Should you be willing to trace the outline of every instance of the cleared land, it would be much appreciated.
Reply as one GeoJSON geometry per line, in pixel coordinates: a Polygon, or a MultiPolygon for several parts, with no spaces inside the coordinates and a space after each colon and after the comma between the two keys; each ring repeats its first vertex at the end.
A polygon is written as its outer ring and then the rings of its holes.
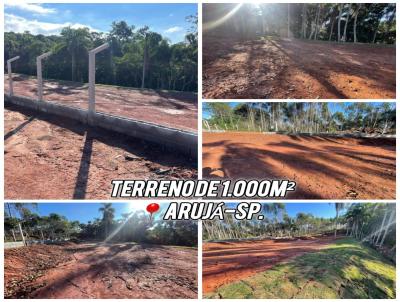
{"type": "Polygon", "coordinates": [[[39,245],[5,250],[5,298],[14,298],[125,298],[197,298],[197,250],[192,248],[154,245],[124,244],[70,244],[63,245],[39,245]]]}
{"type": "Polygon", "coordinates": [[[221,286],[256,274],[272,267],[277,263],[281,262],[308,252],[320,249],[333,241],[334,238],[324,237],[307,240],[254,240],[232,241],[209,243],[203,243],[203,292],[206,293],[212,292],[221,286]]]}
{"type": "MultiPolygon", "coordinates": [[[[193,132],[197,132],[197,94],[189,92],[161,91],[146,89],[138,89],[105,85],[96,85],[96,111],[153,123],[160,125],[193,132]]],[[[79,108],[88,109],[88,88],[87,84],[66,81],[44,80],[43,97],[44,101],[54,102],[79,108]]],[[[36,78],[23,75],[13,74],[14,86],[14,95],[27,97],[37,99],[37,82],[36,78]]],[[[5,91],[8,92],[8,76],[5,76],[5,91]]]]}
{"type": "Polygon", "coordinates": [[[4,115],[5,149],[4,163],[5,183],[5,199],[109,199],[111,192],[111,179],[170,179],[197,178],[196,163],[191,161],[184,157],[143,141],[96,128],[88,127],[76,121],[64,118],[46,115],[14,106],[6,106],[4,115]]]}
{"type": "Polygon", "coordinates": [[[289,179],[297,182],[296,191],[288,194],[287,198],[294,199],[395,199],[396,159],[396,150],[395,139],[328,137],[330,136],[309,136],[266,134],[246,132],[233,132],[215,133],[203,132],[203,174],[204,178],[259,179],[289,179]]]}
{"type": "Polygon", "coordinates": [[[317,99],[394,99],[396,95],[396,51],[395,47],[355,44],[343,44],[311,41],[280,39],[264,39],[242,42],[205,36],[203,44],[203,97],[210,99],[244,99],[248,98],[261,99],[269,98],[274,99],[317,99]]]}
{"type": "Polygon", "coordinates": [[[395,298],[396,270],[394,264],[386,260],[376,251],[352,239],[340,239],[328,245],[329,240],[318,240],[310,239],[299,243],[307,248],[298,247],[298,242],[275,242],[270,240],[259,243],[250,241],[241,243],[208,244],[203,244],[203,272],[209,272],[209,276],[203,277],[203,283],[205,296],[209,298],[256,298],[273,299],[306,298],[310,299],[325,298],[337,299],[342,298],[352,299],[357,298],[395,298]],[[215,266],[222,266],[214,263],[226,263],[225,272],[231,282],[220,287],[221,283],[212,273],[215,266]],[[255,268],[251,276],[240,275],[240,268],[235,267],[246,256],[255,262],[249,266],[255,268]],[[302,255],[290,259],[297,252],[302,255]],[[235,280],[229,277],[235,274],[235,280]],[[312,248],[315,252],[309,252],[312,248]],[[256,264],[260,263],[260,269],[256,264]]]}

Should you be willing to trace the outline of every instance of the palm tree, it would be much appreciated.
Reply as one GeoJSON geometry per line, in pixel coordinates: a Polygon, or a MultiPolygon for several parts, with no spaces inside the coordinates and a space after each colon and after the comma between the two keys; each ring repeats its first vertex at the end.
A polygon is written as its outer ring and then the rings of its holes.
{"type": "Polygon", "coordinates": [[[336,216],[335,217],[335,229],[334,236],[336,239],[337,235],[337,228],[339,212],[344,209],[345,205],[344,203],[334,203],[335,205],[336,216]]]}
{"type": "Polygon", "coordinates": [[[64,27],[61,32],[62,42],[58,44],[54,48],[53,52],[58,52],[63,49],[67,49],[68,52],[71,56],[71,80],[76,82],[77,78],[77,59],[80,55],[87,54],[89,48],[91,43],[90,36],[90,32],[88,28],[82,28],[74,29],[70,27],[64,27]]]}
{"type": "Polygon", "coordinates": [[[103,213],[102,224],[104,225],[105,229],[105,238],[107,238],[109,234],[110,226],[112,225],[114,218],[115,209],[113,208],[112,207],[112,203],[103,203],[103,207],[102,207],[98,210],[103,213]]]}
{"type": "Polygon", "coordinates": [[[145,88],[145,83],[146,75],[148,72],[150,64],[149,63],[151,57],[151,53],[150,53],[153,48],[157,46],[162,39],[161,35],[155,32],[149,31],[149,28],[150,27],[146,26],[138,30],[138,36],[140,40],[140,44],[142,44],[143,52],[143,60],[142,77],[142,81],[141,88],[145,88]]]}
{"type": "Polygon", "coordinates": [[[278,222],[278,218],[279,214],[285,215],[283,214],[286,213],[285,204],[283,203],[264,203],[262,207],[262,211],[267,214],[270,213],[273,215],[272,228],[273,226],[273,235],[276,236],[276,227],[275,227],[278,222]]]}

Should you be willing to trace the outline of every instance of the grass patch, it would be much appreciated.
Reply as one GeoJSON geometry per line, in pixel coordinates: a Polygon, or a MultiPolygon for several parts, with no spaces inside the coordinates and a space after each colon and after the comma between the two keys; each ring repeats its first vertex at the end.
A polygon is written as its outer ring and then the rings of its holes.
{"type": "Polygon", "coordinates": [[[395,298],[395,265],[384,258],[376,251],[352,239],[341,239],[318,252],[308,253],[298,257],[286,263],[280,264],[265,272],[257,274],[249,278],[220,287],[215,292],[205,295],[205,298],[264,298],[268,299],[277,298],[307,298],[311,299],[320,298],[346,298],[350,299],[365,298],[395,298]]]}

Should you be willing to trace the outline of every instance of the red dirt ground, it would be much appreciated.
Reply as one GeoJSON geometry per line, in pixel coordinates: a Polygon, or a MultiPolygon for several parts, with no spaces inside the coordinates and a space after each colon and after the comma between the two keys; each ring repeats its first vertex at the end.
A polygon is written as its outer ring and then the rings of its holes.
{"type": "Polygon", "coordinates": [[[5,298],[62,298],[66,299],[77,298],[132,298],[193,298],[197,298],[197,249],[154,245],[123,244],[69,244],[62,246],[39,245],[5,250],[5,298]]]}
{"type": "MultiPolygon", "coordinates": [[[[153,123],[174,128],[193,132],[197,132],[197,94],[188,92],[160,91],[145,89],[138,89],[122,87],[102,85],[96,85],[96,111],[153,123]]],[[[44,80],[43,99],[47,101],[52,101],[66,105],[88,109],[88,88],[87,84],[78,83],[66,81],[44,80]]],[[[37,79],[23,75],[13,74],[14,86],[14,95],[19,96],[23,96],[37,99],[37,79]]],[[[8,92],[8,75],[5,75],[5,91],[8,92]]]]}
{"type": "Polygon", "coordinates": [[[308,252],[316,251],[324,247],[335,240],[331,237],[321,237],[308,240],[249,240],[212,243],[203,243],[203,293],[209,293],[226,284],[246,278],[255,274],[269,269],[279,263],[287,261],[292,258],[299,256],[308,252]]]}
{"type": "Polygon", "coordinates": [[[288,99],[395,99],[396,94],[396,47],[387,47],[374,45],[348,44],[282,39],[266,39],[243,42],[204,36],[203,45],[203,97],[209,99],[288,99]]]}
{"type": "Polygon", "coordinates": [[[297,182],[296,191],[288,194],[287,198],[294,199],[395,199],[396,185],[396,150],[395,139],[342,138],[323,136],[304,136],[235,132],[213,133],[203,132],[203,178],[256,179],[289,179],[297,182]]]}
{"type": "Polygon", "coordinates": [[[197,179],[196,163],[185,156],[164,150],[157,146],[132,138],[96,128],[91,128],[72,120],[43,114],[13,106],[7,106],[4,111],[5,151],[4,159],[5,187],[5,199],[109,199],[111,192],[111,180],[116,179],[197,179]]]}

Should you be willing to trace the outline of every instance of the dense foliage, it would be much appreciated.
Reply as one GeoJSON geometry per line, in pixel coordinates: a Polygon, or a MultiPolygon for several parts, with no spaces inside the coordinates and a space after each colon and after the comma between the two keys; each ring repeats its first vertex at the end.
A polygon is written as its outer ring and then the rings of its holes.
{"type": "Polygon", "coordinates": [[[329,232],[333,232],[335,228],[335,219],[331,218],[327,219],[313,216],[312,214],[300,212],[294,217],[290,217],[286,211],[286,207],[284,203],[264,203],[262,211],[264,218],[262,221],[255,218],[252,220],[236,220],[232,215],[226,215],[224,220],[208,220],[203,222],[203,238],[207,240],[239,239],[244,238],[269,237],[276,238],[304,236],[319,234],[329,232]]]}
{"type": "Polygon", "coordinates": [[[197,221],[172,221],[154,220],[150,221],[149,215],[143,211],[135,211],[123,214],[121,219],[115,219],[115,211],[111,203],[104,204],[99,210],[102,217],[86,223],[82,223],[78,221],[70,221],[64,216],[54,213],[45,216],[41,216],[36,213],[34,205],[30,204],[21,204],[7,203],[5,207],[5,230],[6,240],[14,241],[21,240],[18,224],[20,224],[26,240],[47,240],[51,241],[68,240],[100,241],[115,242],[134,242],[158,244],[170,245],[197,246],[197,221]],[[14,214],[19,212],[20,219],[14,214]]]}
{"type": "Polygon", "coordinates": [[[351,236],[361,241],[370,243],[373,246],[381,248],[384,246],[395,252],[396,240],[395,215],[395,204],[391,203],[338,203],[332,204],[336,212],[336,217],[330,218],[317,217],[308,213],[298,212],[295,217],[288,216],[285,203],[264,203],[262,211],[264,218],[263,220],[254,219],[252,220],[236,220],[232,215],[227,215],[223,221],[217,219],[213,220],[208,220],[203,222],[203,239],[208,240],[219,240],[253,238],[290,238],[302,236],[312,236],[326,234],[330,234],[336,236],[336,229],[342,235],[351,236]]]}
{"type": "Polygon", "coordinates": [[[48,51],[54,52],[43,64],[43,74],[44,78],[88,82],[88,50],[108,42],[111,48],[96,55],[96,82],[99,83],[133,87],[187,91],[197,91],[197,16],[191,16],[186,19],[193,24],[191,31],[187,34],[184,42],[173,44],[159,33],[151,31],[147,26],[137,29],[133,26],[128,25],[125,21],[113,22],[109,33],[90,32],[88,28],[74,29],[70,27],[63,28],[60,35],[45,36],[41,35],[33,35],[28,32],[22,33],[6,32],[4,38],[4,48],[5,60],[15,56],[20,56],[20,59],[13,63],[13,72],[36,76],[36,57],[48,51]]]}
{"type": "Polygon", "coordinates": [[[216,36],[220,35],[239,38],[244,40],[263,35],[275,35],[284,37],[343,42],[354,42],[388,44],[395,44],[396,36],[396,3],[390,3],[304,3],[292,4],[246,4],[238,6],[237,4],[206,4],[203,8],[204,28],[209,30],[208,34],[216,36]]]}
{"type": "Polygon", "coordinates": [[[211,117],[203,120],[203,130],[210,130],[256,131],[268,132],[272,131],[276,132],[283,131],[291,133],[336,133],[344,131],[377,132],[382,134],[395,132],[396,112],[395,107],[395,103],[381,103],[377,104],[371,103],[336,103],[334,111],[329,105],[331,103],[313,102],[308,103],[298,102],[287,102],[283,103],[273,102],[267,103],[239,103],[232,107],[227,103],[205,103],[203,111],[211,117]]]}

